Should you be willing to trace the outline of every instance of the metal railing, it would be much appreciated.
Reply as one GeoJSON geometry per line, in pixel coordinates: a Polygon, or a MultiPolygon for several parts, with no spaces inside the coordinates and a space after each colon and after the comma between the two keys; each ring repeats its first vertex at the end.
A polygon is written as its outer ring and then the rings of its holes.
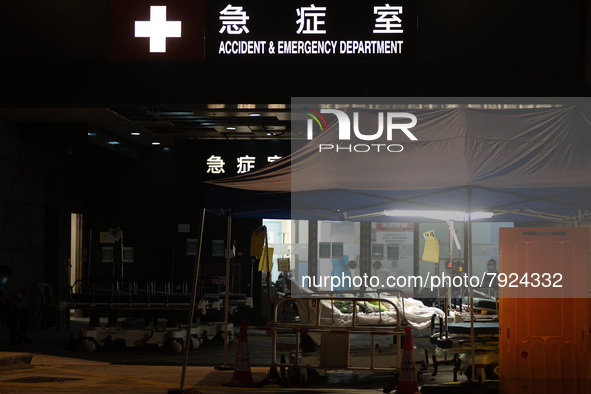
{"type": "MultiPolygon", "coordinates": [[[[396,372],[400,366],[401,360],[401,347],[394,346],[395,363],[389,367],[376,367],[375,336],[391,336],[398,337],[398,341],[392,341],[399,344],[404,332],[402,325],[402,317],[398,307],[391,301],[383,299],[339,297],[326,298],[322,297],[292,298],[287,297],[279,301],[275,306],[273,322],[268,327],[272,341],[272,366],[281,367],[308,368],[330,370],[330,369],[364,371],[379,371],[396,372]],[[348,346],[346,364],[339,363],[336,367],[327,360],[327,350],[321,345],[318,363],[306,363],[301,361],[302,352],[300,351],[301,335],[310,333],[329,334],[346,334],[346,340],[350,340],[350,334],[370,335],[370,356],[369,365],[352,365],[350,346],[348,346]],[[314,318],[310,319],[311,315],[305,316],[307,321],[303,321],[300,314],[300,322],[283,322],[279,318],[284,303],[293,302],[300,306],[308,304],[308,308],[313,310],[314,318]],[[287,362],[282,358],[281,364],[277,362],[277,343],[278,335],[286,333],[295,334],[295,343],[292,362],[287,362]],[[361,308],[361,303],[370,303],[377,306],[377,310],[373,313],[377,314],[379,324],[365,324],[359,321],[358,307],[361,308]],[[351,317],[348,325],[335,325],[342,313],[335,311],[335,303],[351,303],[352,308],[351,317]],[[388,323],[384,318],[388,313],[391,317],[392,312],[396,312],[396,324],[388,323]],[[328,316],[323,317],[323,308],[329,310],[328,316]],[[387,305],[389,310],[382,310],[382,305],[387,305]]],[[[304,308],[298,307],[299,312],[304,308]]]]}

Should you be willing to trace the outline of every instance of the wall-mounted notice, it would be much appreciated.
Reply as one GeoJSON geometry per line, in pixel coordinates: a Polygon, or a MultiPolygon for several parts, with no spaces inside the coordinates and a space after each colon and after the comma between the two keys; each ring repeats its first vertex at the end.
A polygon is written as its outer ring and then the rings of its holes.
{"type": "Polygon", "coordinates": [[[122,254],[122,262],[125,263],[133,263],[134,261],[134,247],[123,247],[122,254]]]}
{"type": "Polygon", "coordinates": [[[112,247],[102,247],[102,262],[105,263],[113,263],[114,261],[114,248],[112,247]]]}
{"type": "Polygon", "coordinates": [[[194,256],[196,255],[197,245],[197,239],[187,239],[186,242],[186,255],[189,256],[194,256]]]}
{"type": "Polygon", "coordinates": [[[224,247],[224,240],[213,240],[212,243],[212,256],[215,257],[223,257],[225,256],[224,247]]]}

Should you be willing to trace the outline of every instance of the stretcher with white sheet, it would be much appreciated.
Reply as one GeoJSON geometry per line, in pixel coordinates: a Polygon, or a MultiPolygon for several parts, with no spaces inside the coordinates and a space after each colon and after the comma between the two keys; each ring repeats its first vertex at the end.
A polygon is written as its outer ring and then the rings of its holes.
{"type": "Polygon", "coordinates": [[[404,328],[407,324],[421,330],[429,327],[432,314],[443,316],[444,312],[436,308],[425,307],[420,301],[398,297],[378,298],[308,296],[304,297],[284,298],[276,304],[273,321],[269,326],[272,343],[272,360],[269,381],[287,386],[285,372],[287,368],[290,377],[305,383],[311,370],[323,376],[328,370],[349,371],[355,373],[368,374],[376,372],[388,372],[398,375],[401,362],[404,328]],[[297,314],[295,319],[288,319],[290,314],[297,314]],[[276,371],[278,367],[283,372],[280,377],[276,371]]]}

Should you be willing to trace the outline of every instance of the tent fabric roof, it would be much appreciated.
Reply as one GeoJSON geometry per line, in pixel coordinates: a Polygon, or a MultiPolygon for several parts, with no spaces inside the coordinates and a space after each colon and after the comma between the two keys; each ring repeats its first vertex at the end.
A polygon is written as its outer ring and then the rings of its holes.
{"type": "MultiPolygon", "coordinates": [[[[556,220],[585,219],[591,206],[591,125],[575,106],[554,108],[502,110],[489,110],[462,108],[412,111],[418,122],[411,130],[419,141],[410,141],[402,132],[392,133],[391,140],[386,140],[386,133],[377,141],[356,141],[365,145],[384,144],[378,153],[375,148],[366,153],[332,149],[319,152],[319,144],[347,146],[350,142],[338,140],[338,122],[331,123],[328,129],[289,156],[259,170],[247,174],[208,183],[224,189],[223,193],[248,195],[252,207],[266,204],[284,212],[278,216],[297,218],[348,219],[380,216],[380,212],[387,209],[483,210],[494,211],[500,220],[511,220],[510,213],[517,213],[556,220]],[[383,150],[389,144],[403,145],[403,152],[391,153],[383,150]]],[[[355,109],[365,134],[377,131],[381,115],[379,111],[355,109]]]]}

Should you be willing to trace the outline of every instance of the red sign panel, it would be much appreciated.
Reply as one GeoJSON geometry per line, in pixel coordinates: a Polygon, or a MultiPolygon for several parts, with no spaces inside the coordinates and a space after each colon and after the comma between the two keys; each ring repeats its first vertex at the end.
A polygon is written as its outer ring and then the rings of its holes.
{"type": "Polygon", "coordinates": [[[410,232],[414,231],[414,223],[405,223],[383,222],[377,222],[376,225],[376,231],[393,232],[410,232]]]}

